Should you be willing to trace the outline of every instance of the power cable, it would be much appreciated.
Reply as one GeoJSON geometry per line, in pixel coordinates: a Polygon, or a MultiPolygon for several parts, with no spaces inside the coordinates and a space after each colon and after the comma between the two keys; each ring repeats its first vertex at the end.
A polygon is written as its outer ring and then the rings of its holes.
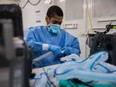
{"type": "Polygon", "coordinates": [[[48,80],[51,84],[53,87],[56,87],[52,81],[50,79],[44,68],[43,64],[42,64],[38,61],[37,63],[41,66],[44,72],[44,73],[46,76],[48,80]]]}
{"type": "Polygon", "coordinates": [[[94,31],[92,22],[89,9],[88,4],[88,0],[86,0],[86,4],[87,8],[86,11],[87,9],[87,14],[90,24],[91,29],[94,34],[95,32],[94,31]]]}
{"type": "Polygon", "coordinates": [[[28,0],[31,5],[35,5],[34,6],[39,4],[41,0],[40,0],[36,3],[33,3],[28,0]]]}
{"type": "MultiPolygon", "coordinates": [[[[21,7],[21,9],[25,8],[28,3],[34,6],[38,5],[41,1],[42,0],[40,0],[36,3],[32,3],[30,0],[26,0],[28,1],[24,4],[25,5],[21,7]]],[[[20,1],[19,0],[19,2],[20,2],[20,1]]],[[[19,3],[18,2],[18,4],[19,4],[19,3]]]]}
{"type": "Polygon", "coordinates": [[[29,0],[23,5],[25,6],[21,7],[21,9],[25,8],[29,0]]]}

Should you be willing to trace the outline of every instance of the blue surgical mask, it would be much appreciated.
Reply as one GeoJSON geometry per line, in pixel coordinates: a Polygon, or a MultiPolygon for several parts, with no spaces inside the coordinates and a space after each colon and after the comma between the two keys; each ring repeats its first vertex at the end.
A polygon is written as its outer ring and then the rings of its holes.
{"type": "Polygon", "coordinates": [[[60,33],[60,29],[61,29],[60,25],[56,24],[49,24],[48,27],[48,31],[53,34],[57,34],[60,33]]]}

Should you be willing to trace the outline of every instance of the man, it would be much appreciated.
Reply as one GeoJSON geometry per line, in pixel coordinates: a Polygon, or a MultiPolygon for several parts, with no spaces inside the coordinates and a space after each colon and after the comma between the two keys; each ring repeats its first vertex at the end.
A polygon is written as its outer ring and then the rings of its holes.
{"type": "Polygon", "coordinates": [[[27,35],[26,41],[28,45],[28,46],[32,46],[33,48],[34,59],[35,58],[36,58],[50,51],[54,52],[53,53],[53,55],[47,57],[37,62],[36,65],[38,67],[46,66],[60,63],[60,58],[67,55],[70,55],[71,53],[75,53],[80,56],[80,52],[81,54],[79,43],[77,38],[71,35],[65,31],[66,30],[61,29],[60,25],[61,25],[63,18],[63,12],[61,8],[55,5],[51,6],[48,10],[45,18],[47,25],[48,26],[42,26],[32,27],[29,29],[29,33],[27,35]]]}

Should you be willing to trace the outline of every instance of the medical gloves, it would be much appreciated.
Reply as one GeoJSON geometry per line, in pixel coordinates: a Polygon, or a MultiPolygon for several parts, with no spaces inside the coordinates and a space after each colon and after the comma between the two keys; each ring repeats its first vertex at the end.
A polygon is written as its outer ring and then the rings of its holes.
{"type": "Polygon", "coordinates": [[[54,45],[49,45],[49,46],[48,50],[53,52],[54,56],[55,55],[61,54],[61,47],[54,45]]]}
{"type": "Polygon", "coordinates": [[[71,52],[71,47],[65,47],[64,49],[64,53],[65,55],[69,55],[73,52],[71,52]]]}

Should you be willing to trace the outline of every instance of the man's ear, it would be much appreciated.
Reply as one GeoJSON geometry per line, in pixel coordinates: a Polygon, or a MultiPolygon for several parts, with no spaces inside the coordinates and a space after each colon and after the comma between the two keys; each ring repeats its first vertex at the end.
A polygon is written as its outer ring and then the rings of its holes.
{"type": "Polygon", "coordinates": [[[49,22],[49,17],[47,15],[45,18],[47,25],[49,22]]]}

